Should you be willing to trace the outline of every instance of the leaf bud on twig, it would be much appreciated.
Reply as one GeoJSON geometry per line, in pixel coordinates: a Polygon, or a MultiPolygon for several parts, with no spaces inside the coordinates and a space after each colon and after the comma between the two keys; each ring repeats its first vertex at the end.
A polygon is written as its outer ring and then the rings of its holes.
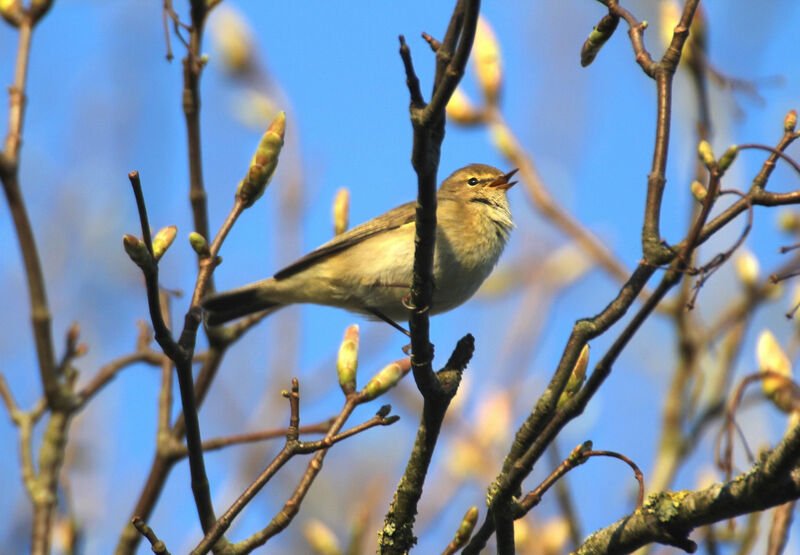
{"type": "Polygon", "coordinates": [[[133,262],[141,268],[147,267],[151,259],[150,254],[144,242],[134,235],[128,234],[123,235],[123,246],[126,252],[133,262]]]}
{"type": "Polygon", "coordinates": [[[363,390],[364,400],[369,401],[383,394],[393,387],[410,371],[411,367],[410,358],[405,358],[396,361],[388,365],[378,372],[367,384],[363,390]]]}
{"type": "Polygon", "coordinates": [[[284,143],[286,112],[280,111],[261,139],[254,155],[251,160],[247,174],[237,188],[236,197],[243,203],[245,208],[250,207],[263,193],[270,181],[276,169],[280,152],[284,143]]]}
{"type": "Polygon", "coordinates": [[[199,233],[194,231],[189,234],[189,241],[192,248],[199,256],[204,257],[209,256],[210,252],[207,240],[199,233]]]}
{"type": "Polygon", "coordinates": [[[797,111],[793,109],[786,114],[784,121],[784,130],[788,133],[794,132],[797,122],[797,111]]]}
{"type": "Polygon", "coordinates": [[[559,399],[558,406],[561,407],[579,391],[585,381],[589,358],[589,345],[585,344],[582,349],[571,373],[567,383],[559,399]]]}
{"type": "Polygon", "coordinates": [[[358,363],[359,333],[359,325],[351,325],[347,329],[340,347],[337,360],[337,373],[341,389],[346,395],[355,391],[356,383],[356,375],[358,363]]]}
{"type": "Polygon", "coordinates": [[[713,151],[710,145],[706,140],[701,140],[698,146],[698,154],[699,158],[704,164],[709,169],[715,164],[716,160],[714,156],[713,151]]]}
{"type": "Polygon", "coordinates": [[[693,196],[698,202],[703,203],[707,196],[708,192],[706,188],[703,184],[696,180],[691,183],[691,192],[693,196]]]}
{"type": "Polygon", "coordinates": [[[158,261],[164,254],[174,241],[177,233],[177,226],[172,225],[161,229],[155,236],[152,243],[154,259],[158,261]]]}
{"type": "Polygon", "coordinates": [[[719,160],[718,165],[720,172],[723,172],[727,170],[733,162],[738,154],[739,150],[737,145],[733,145],[728,148],[719,160]]]}

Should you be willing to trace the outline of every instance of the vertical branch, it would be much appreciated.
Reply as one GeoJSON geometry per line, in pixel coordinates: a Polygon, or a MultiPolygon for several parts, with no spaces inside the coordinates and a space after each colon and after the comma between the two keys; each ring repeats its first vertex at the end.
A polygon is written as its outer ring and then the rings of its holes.
{"type": "Polygon", "coordinates": [[[426,399],[412,452],[385,519],[383,528],[380,534],[379,549],[381,553],[399,554],[408,552],[416,541],[413,530],[418,505],[426,475],[432,459],[433,453],[450,400],[454,397],[460,384],[461,376],[474,352],[474,338],[468,334],[460,340],[443,370],[439,371],[436,377],[441,384],[445,396],[434,403],[426,399]]]}
{"type": "Polygon", "coordinates": [[[425,104],[414,69],[409,48],[401,35],[400,55],[404,65],[411,100],[409,110],[413,131],[412,164],[418,176],[418,194],[415,223],[415,251],[411,291],[412,311],[409,320],[412,351],[411,359],[415,382],[424,399],[423,413],[414,447],[386,518],[378,547],[384,553],[406,553],[416,541],[413,533],[413,525],[424,482],[447,408],[460,383],[460,374],[472,354],[474,347],[472,336],[467,336],[459,342],[448,363],[456,363],[464,359],[464,366],[459,367],[457,379],[443,383],[433,370],[433,349],[429,335],[429,312],[433,291],[433,266],[436,235],[436,179],[445,127],[445,107],[462,76],[473,43],[480,6],[480,0],[459,0],[454,9],[444,40],[436,50],[437,62],[431,103],[425,104]]]}
{"type": "MultiPolygon", "coordinates": [[[[209,239],[209,227],[207,205],[207,196],[204,185],[200,128],[200,109],[201,105],[199,87],[203,66],[201,59],[202,40],[208,8],[205,2],[195,0],[191,1],[191,26],[189,30],[189,43],[187,53],[183,60],[183,82],[182,103],[186,125],[190,183],[189,198],[193,215],[194,231],[209,239]]],[[[213,291],[213,277],[209,276],[209,290],[213,291]]],[[[201,262],[198,254],[198,263],[201,262]]]]}
{"type": "Polygon", "coordinates": [[[23,481],[33,504],[32,553],[45,554],[50,551],[53,512],[57,502],[59,476],[63,461],[70,415],[76,404],[71,388],[75,381],[63,384],[57,368],[45,282],[33,229],[28,216],[19,181],[20,154],[26,97],[26,87],[33,26],[49,10],[50,2],[38,2],[28,9],[14,3],[3,6],[3,15],[9,23],[18,28],[19,34],[13,82],[9,89],[9,120],[4,148],[0,155],[0,178],[12,217],[27,279],[33,332],[40,376],[47,406],[51,411],[39,453],[38,472],[32,454],[31,436],[33,413],[21,420],[21,461],[23,481]]]}
{"type": "MultiPolygon", "coordinates": [[[[687,2],[669,48],[660,62],[653,62],[642,41],[644,26],[630,13],[613,0],[602,1],[608,8],[611,14],[626,21],[637,62],[647,74],[656,80],[657,104],[656,135],[651,170],[647,184],[647,196],[642,236],[642,246],[645,263],[640,264],[615,300],[594,318],[578,321],[574,327],[561,360],[547,389],[537,403],[532,413],[519,429],[503,465],[503,470],[490,488],[490,510],[485,521],[464,552],[477,554],[497,527],[507,529],[511,513],[509,505],[513,496],[519,493],[519,487],[547,446],[565,424],[580,413],[609,373],[618,355],[661,299],[680,278],[679,272],[670,271],[633,320],[625,329],[598,366],[587,384],[567,407],[556,413],[556,405],[579,352],[588,340],[604,332],[624,315],[655,270],[655,265],[674,259],[674,252],[661,245],[659,220],[664,187],[669,140],[672,80],[688,33],[688,28],[699,0],[691,0],[687,2]]],[[[685,255],[690,254],[697,244],[697,235],[684,243],[685,255]]]]}
{"type": "Polygon", "coordinates": [[[9,121],[4,150],[0,155],[0,177],[12,217],[23,260],[28,286],[33,331],[40,375],[45,395],[51,408],[57,408],[65,404],[67,399],[60,390],[56,368],[55,353],[52,337],[51,318],[48,304],[44,277],[32,226],[27,213],[19,182],[19,154],[22,138],[27,76],[33,25],[32,17],[23,17],[18,27],[19,36],[13,83],[9,88],[9,121]]]}

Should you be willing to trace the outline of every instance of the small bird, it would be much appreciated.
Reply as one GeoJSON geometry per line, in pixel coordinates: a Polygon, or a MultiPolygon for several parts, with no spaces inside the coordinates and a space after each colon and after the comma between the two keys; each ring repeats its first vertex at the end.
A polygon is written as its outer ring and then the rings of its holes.
{"type": "MultiPolygon", "coordinates": [[[[415,202],[409,202],[343,233],[276,273],[273,277],[236,289],[206,297],[202,302],[207,324],[214,326],[255,312],[277,309],[293,303],[309,303],[342,308],[383,320],[405,332],[395,321],[408,319],[407,298],[411,281],[415,248],[415,202]]],[[[442,313],[460,305],[472,296],[495,267],[514,226],[505,192],[516,183],[509,181],[517,169],[506,173],[488,165],[472,164],[455,171],[443,181],[437,193],[437,223],[433,273],[434,288],[430,314],[442,313]]]]}

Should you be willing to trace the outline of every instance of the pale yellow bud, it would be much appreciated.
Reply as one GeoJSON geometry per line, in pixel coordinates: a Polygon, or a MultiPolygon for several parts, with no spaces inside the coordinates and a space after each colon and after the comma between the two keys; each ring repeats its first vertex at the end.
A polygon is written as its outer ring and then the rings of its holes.
{"type": "Polygon", "coordinates": [[[153,253],[156,260],[159,260],[174,241],[177,233],[177,226],[172,225],[161,229],[155,236],[152,241],[153,253]]]}
{"type": "Polygon", "coordinates": [[[496,104],[502,83],[502,62],[499,44],[493,30],[485,18],[481,16],[478,21],[473,46],[473,58],[477,79],[482,89],[488,104],[492,105],[496,104]]]}
{"type": "Polygon", "coordinates": [[[690,184],[691,192],[693,196],[698,202],[703,203],[707,196],[708,192],[705,186],[700,182],[695,180],[690,184]]]}
{"type": "Polygon", "coordinates": [[[316,519],[311,519],[303,527],[304,536],[312,549],[313,553],[320,555],[340,555],[342,552],[338,544],[338,540],[332,530],[324,523],[316,519]]]}
{"type": "Polygon", "coordinates": [[[411,363],[410,358],[405,358],[396,361],[386,366],[368,382],[363,391],[365,401],[371,400],[383,394],[396,385],[411,369],[411,363]]]}
{"type": "Polygon", "coordinates": [[[251,28],[245,19],[238,11],[227,6],[223,6],[215,10],[215,15],[212,21],[211,30],[212,40],[216,49],[219,53],[222,65],[225,71],[235,76],[245,75],[252,70],[254,61],[253,34],[251,28]]]}
{"type": "MultiPolygon", "coordinates": [[[[786,377],[791,377],[791,363],[774,336],[769,330],[763,330],[759,336],[757,343],[757,358],[758,366],[760,371],[771,371],[786,377]]],[[[766,394],[773,389],[773,383],[766,379],[762,382],[766,394]]]]}
{"type": "Polygon", "coordinates": [[[275,118],[261,139],[254,155],[251,160],[247,175],[240,183],[237,189],[236,196],[246,207],[250,207],[263,193],[270,181],[276,169],[280,152],[284,142],[286,113],[281,110],[275,118]]]}
{"type": "Polygon", "coordinates": [[[759,337],[757,344],[757,357],[760,372],[771,372],[776,374],[766,375],[762,378],[762,389],[766,397],[770,399],[779,409],[788,412],[794,411],[798,403],[798,389],[792,380],[792,374],[791,363],[772,333],[768,330],[764,330],[759,337]]]}
{"type": "Polygon", "coordinates": [[[17,28],[26,16],[26,12],[23,8],[22,2],[19,0],[0,0],[0,15],[10,24],[17,28]]]}
{"type": "Polygon", "coordinates": [[[797,114],[796,110],[792,109],[786,114],[784,121],[784,130],[788,133],[794,132],[797,122],[797,114]]]}
{"type": "Polygon", "coordinates": [[[744,285],[749,288],[755,287],[759,280],[760,270],[758,261],[754,254],[747,249],[743,248],[738,251],[734,259],[734,263],[737,276],[744,285]]]}
{"type": "Polygon", "coordinates": [[[714,156],[713,151],[710,145],[707,141],[703,140],[698,144],[698,155],[701,161],[709,168],[715,164],[716,160],[714,156]]]}
{"type": "Polygon", "coordinates": [[[493,144],[497,150],[507,158],[512,159],[515,157],[519,150],[515,139],[507,127],[499,124],[493,124],[490,128],[490,137],[493,144]]]}
{"type": "Polygon", "coordinates": [[[582,349],[576,362],[566,385],[558,402],[558,407],[562,406],[578,392],[584,383],[589,360],[589,346],[587,343],[582,349]]]}
{"type": "Polygon", "coordinates": [[[348,394],[355,391],[356,383],[356,375],[358,363],[359,333],[359,329],[358,325],[351,325],[347,329],[340,347],[337,360],[337,373],[340,385],[344,393],[348,394]]]}
{"type": "Polygon", "coordinates": [[[780,230],[789,233],[800,231],[800,215],[794,210],[787,209],[781,211],[778,216],[778,226],[780,230]]]}
{"type": "Polygon", "coordinates": [[[347,188],[342,188],[337,191],[334,201],[332,213],[333,217],[334,231],[334,235],[339,235],[347,230],[349,223],[349,215],[350,193],[347,188]]]}
{"type": "Polygon", "coordinates": [[[481,113],[475,107],[461,87],[459,86],[454,91],[446,107],[446,112],[451,121],[458,124],[467,125],[475,124],[481,120],[481,113]]]}

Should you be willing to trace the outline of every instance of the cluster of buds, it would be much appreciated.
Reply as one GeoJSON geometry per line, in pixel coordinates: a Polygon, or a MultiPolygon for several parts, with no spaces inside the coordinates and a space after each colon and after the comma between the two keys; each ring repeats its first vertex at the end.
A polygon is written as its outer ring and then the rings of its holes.
{"type": "Polygon", "coordinates": [[[177,232],[177,227],[173,225],[161,229],[152,239],[152,244],[153,254],[152,259],[144,241],[133,235],[127,233],[123,237],[123,245],[124,249],[133,262],[137,264],[140,268],[147,268],[153,262],[158,262],[175,240],[177,232]]]}
{"type": "Polygon", "coordinates": [[[739,149],[738,145],[733,145],[728,148],[719,160],[716,160],[712,149],[710,145],[707,141],[703,140],[698,145],[698,157],[708,169],[722,175],[731,165],[738,155],[739,149]]]}
{"type": "Polygon", "coordinates": [[[236,192],[236,198],[248,209],[263,193],[270,181],[276,169],[280,152],[284,142],[286,115],[282,110],[274,119],[261,139],[257,148],[250,162],[247,174],[241,181],[236,192]]]}

